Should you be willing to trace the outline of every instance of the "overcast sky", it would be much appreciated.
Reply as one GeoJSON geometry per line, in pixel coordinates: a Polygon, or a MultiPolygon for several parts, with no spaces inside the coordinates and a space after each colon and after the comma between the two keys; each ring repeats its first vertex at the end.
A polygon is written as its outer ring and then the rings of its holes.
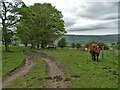
{"type": "Polygon", "coordinates": [[[43,3],[45,2],[50,3],[54,6],[60,11],[62,11],[64,22],[65,20],[65,29],[67,32],[67,34],[82,35],[98,35],[113,34],[117,34],[118,32],[118,0],[102,0],[98,2],[97,0],[31,0],[33,1],[27,0],[23,0],[23,3],[24,1],[26,5],[33,5],[35,3],[43,3]]]}

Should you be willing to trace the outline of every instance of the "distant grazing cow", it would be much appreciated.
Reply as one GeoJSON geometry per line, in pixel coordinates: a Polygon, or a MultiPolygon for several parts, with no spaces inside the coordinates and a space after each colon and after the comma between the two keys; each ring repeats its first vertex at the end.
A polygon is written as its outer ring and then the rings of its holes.
{"type": "Polygon", "coordinates": [[[47,49],[56,49],[56,46],[54,45],[49,45],[48,44],[47,49]]]}
{"type": "Polygon", "coordinates": [[[95,61],[97,59],[98,62],[98,58],[100,53],[100,49],[98,45],[94,43],[90,45],[89,50],[90,55],[91,53],[92,59],[93,60],[95,61]]]}
{"type": "Polygon", "coordinates": [[[87,49],[89,48],[84,48],[85,51],[89,50],[87,49]]]}

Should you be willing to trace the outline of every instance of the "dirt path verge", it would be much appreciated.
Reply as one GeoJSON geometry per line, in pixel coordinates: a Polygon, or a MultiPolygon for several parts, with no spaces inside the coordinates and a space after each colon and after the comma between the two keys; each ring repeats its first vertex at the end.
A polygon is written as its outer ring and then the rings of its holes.
{"type": "Polygon", "coordinates": [[[32,67],[34,65],[32,59],[31,60],[32,56],[31,54],[27,54],[25,59],[23,63],[21,64],[23,65],[21,65],[8,73],[2,80],[2,87],[4,88],[9,85],[10,82],[15,80],[17,78],[26,74],[32,67]]]}

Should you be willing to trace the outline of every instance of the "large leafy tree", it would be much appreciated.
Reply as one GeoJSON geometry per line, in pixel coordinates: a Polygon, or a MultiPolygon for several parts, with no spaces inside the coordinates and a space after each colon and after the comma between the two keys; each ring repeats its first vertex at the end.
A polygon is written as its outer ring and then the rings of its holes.
{"type": "Polygon", "coordinates": [[[19,21],[19,17],[18,8],[19,8],[24,4],[21,2],[17,2],[19,1],[15,0],[12,2],[8,2],[5,0],[2,2],[0,2],[0,18],[2,22],[1,21],[2,27],[2,40],[5,46],[5,50],[8,51],[9,51],[9,44],[11,41],[11,39],[14,34],[15,30],[15,26],[18,21],[19,21]]]}
{"type": "Polygon", "coordinates": [[[25,8],[22,8],[23,11],[25,9],[25,12],[20,14],[22,15],[22,17],[20,23],[19,23],[17,32],[19,36],[21,35],[21,39],[22,41],[26,41],[32,45],[33,46],[37,45],[39,47],[40,43],[41,45],[41,47],[44,48],[49,44],[53,43],[54,41],[55,40],[65,32],[64,26],[64,22],[62,18],[63,17],[60,11],[59,11],[54,7],[50,4],[48,3],[41,4],[39,3],[37,3],[32,6],[25,8]],[[26,18],[28,19],[25,19],[26,18]],[[24,39],[26,40],[23,40],[24,39]]]}
{"type": "Polygon", "coordinates": [[[45,48],[47,44],[52,44],[50,43],[54,42],[54,40],[60,36],[65,32],[64,29],[64,22],[62,18],[63,17],[60,11],[59,11],[54,7],[50,4],[49,3],[39,4],[41,3],[37,3],[35,4],[31,7],[32,9],[36,14],[35,19],[36,17],[35,23],[36,27],[35,28],[35,33],[37,34],[36,37],[36,41],[38,45],[41,44],[41,47],[44,48],[45,48]]]}

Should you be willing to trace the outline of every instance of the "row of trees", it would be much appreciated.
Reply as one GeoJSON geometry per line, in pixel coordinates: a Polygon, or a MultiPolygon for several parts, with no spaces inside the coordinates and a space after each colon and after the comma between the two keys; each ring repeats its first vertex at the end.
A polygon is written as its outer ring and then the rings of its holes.
{"type": "MultiPolygon", "coordinates": [[[[89,47],[92,43],[96,43],[102,50],[103,45],[104,47],[104,49],[107,50],[109,49],[109,46],[106,44],[102,42],[90,42],[84,45],[83,46],[84,47],[89,48],[89,47]]],[[[66,38],[63,38],[59,40],[58,43],[58,47],[65,48],[63,47],[67,47],[67,43],[65,39],[66,38]]],[[[82,44],[78,43],[74,43],[74,41],[71,45],[71,46],[73,49],[76,48],[77,48],[77,49],[82,47],[82,46],[82,44]]],[[[119,46],[120,43],[118,42],[117,41],[117,45],[115,43],[111,43],[111,46],[115,46],[119,46]]]]}
{"type": "Polygon", "coordinates": [[[41,48],[45,48],[47,45],[52,44],[53,44],[54,41],[60,37],[65,33],[64,22],[62,18],[63,17],[61,12],[59,11],[54,7],[51,4],[47,3],[42,3],[44,4],[37,3],[32,6],[26,6],[23,2],[19,2],[16,0],[12,1],[14,2],[5,2],[0,3],[0,17],[2,20],[2,24],[3,38],[2,42],[3,41],[5,45],[6,51],[9,51],[9,42],[11,42],[11,38],[19,38],[22,43],[26,46],[29,44],[31,44],[31,48],[33,48],[36,46],[39,48],[41,45],[41,48]]]}
{"type": "MultiPolygon", "coordinates": [[[[67,42],[66,42],[65,38],[63,38],[59,40],[57,45],[59,45],[57,46],[63,48],[67,46],[67,42]]],[[[74,50],[75,46],[77,48],[81,48],[83,46],[79,43],[75,44],[74,41],[71,45],[71,46],[74,50]]]]}

